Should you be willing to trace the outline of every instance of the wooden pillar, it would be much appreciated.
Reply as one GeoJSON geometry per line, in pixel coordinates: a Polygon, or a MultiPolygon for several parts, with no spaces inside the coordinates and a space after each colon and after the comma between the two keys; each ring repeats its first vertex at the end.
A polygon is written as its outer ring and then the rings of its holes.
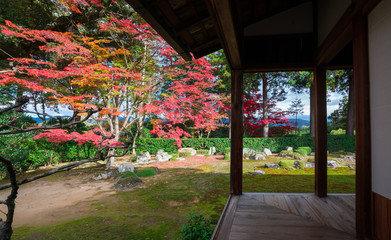
{"type": "Polygon", "coordinates": [[[357,237],[360,239],[371,239],[371,151],[370,112],[370,100],[369,67],[368,58],[369,60],[368,39],[368,27],[367,16],[358,13],[354,18],[353,23],[353,60],[354,74],[355,96],[355,115],[356,137],[356,225],[357,237]]]}
{"type": "Polygon", "coordinates": [[[240,195],[242,194],[242,182],[243,160],[243,72],[240,70],[231,70],[231,116],[232,114],[231,123],[231,153],[230,176],[230,188],[231,194],[240,195]]]}
{"type": "Polygon", "coordinates": [[[314,74],[315,82],[314,80],[315,102],[315,194],[320,197],[327,197],[327,116],[326,93],[326,72],[324,67],[318,66],[315,70],[314,74]]]}

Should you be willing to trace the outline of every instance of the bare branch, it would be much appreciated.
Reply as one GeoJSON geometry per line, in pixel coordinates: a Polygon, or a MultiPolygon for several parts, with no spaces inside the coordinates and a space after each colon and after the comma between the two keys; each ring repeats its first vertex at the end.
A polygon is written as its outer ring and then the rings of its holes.
{"type": "Polygon", "coordinates": [[[14,105],[1,109],[0,110],[0,115],[8,111],[19,108],[28,102],[30,98],[25,96],[22,97],[18,98],[17,98],[14,105]]]}
{"type": "Polygon", "coordinates": [[[45,126],[45,125],[37,127],[33,127],[25,129],[12,130],[4,131],[0,132],[0,135],[8,135],[13,134],[22,133],[40,130],[48,130],[53,129],[64,128],[78,124],[86,121],[95,113],[99,111],[100,110],[95,110],[91,109],[88,111],[88,115],[83,119],[79,121],[70,122],[66,124],[63,124],[62,121],[58,124],[56,124],[49,126],[45,126]]]}

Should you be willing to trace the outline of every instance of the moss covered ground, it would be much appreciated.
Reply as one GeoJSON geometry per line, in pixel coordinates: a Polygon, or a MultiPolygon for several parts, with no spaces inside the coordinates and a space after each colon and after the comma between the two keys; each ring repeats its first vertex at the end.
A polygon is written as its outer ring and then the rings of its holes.
{"type": "MultiPolygon", "coordinates": [[[[52,226],[40,226],[34,227],[24,226],[14,229],[13,239],[118,239],[177,239],[182,225],[189,212],[202,212],[210,218],[213,224],[217,223],[229,194],[229,160],[224,160],[222,155],[221,160],[190,167],[160,169],[160,173],[154,176],[143,178],[143,184],[130,191],[123,192],[119,191],[101,200],[91,203],[89,216],[84,218],[71,220],[52,226]]],[[[244,160],[243,191],[248,192],[289,192],[306,193],[313,192],[314,186],[314,169],[293,170],[273,169],[263,169],[267,174],[260,176],[252,176],[246,172],[262,167],[265,162],[277,162],[282,159],[275,157],[268,157],[267,161],[244,160]]],[[[328,184],[330,193],[355,193],[355,171],[348,168],[339,168],[334,170],[328,169],[328,184]]]]}

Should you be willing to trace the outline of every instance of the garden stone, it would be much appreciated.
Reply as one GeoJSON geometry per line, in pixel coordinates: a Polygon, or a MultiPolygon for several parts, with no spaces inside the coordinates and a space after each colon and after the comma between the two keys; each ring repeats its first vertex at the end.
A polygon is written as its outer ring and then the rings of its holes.
{"type": "Polygon", "coordinates": [[[208,156],[209,155],[214,155],[216,152],[216,148],[215,147],[211,147],[209,150],[208,156]]]}
{"type": "Polygon", "coordinates": [[[180,148],[179,150],[178,148],[178,153],[186,153],[186,152],[190,154],[192,156],[194,156],[196,154],[196,150],[192,148],[180,148]]]}
{"type": "Polygon", "coordinates": [[[164,150],[163,149],[159,149],[158,151],[157,149],[156,156],[159,155],[163,154],[164,152],[164,150]]]}
{"type": "Polygon", "coordinates": [[[115,189],[118,189],[122,191],[126,191],[131,189],[136,186],[142,183],[142,180],[140,178],[132,176],[128,177],[124,179],[121,179],[114,185],[115,189]]]}
{"type": "Polygon", "coordinates": [[[248,173],[252,175],[263,175],[266,173],[264,171],[260,170],[257,170],[253,171],[249,171],[248,173]]]}
{"type": "Polygon", "coordinates": [[[269,150],[271,149],[265,148],[264,147],[263,152],[266,156],[268,156],[272,155],[272,152],[269,150]]]}
{"type": "Polygon", "coordinates": [[[291,147],[287,146],[286,149],[286,151],[293,151],[293,147],[291,147]]]}
{"type": "Polygon", "coordinates": [[[256,154],[256,151],[252,149],[247,148],[243,148],[243,155],[247,154],[251,156],[256,154]]]}
{"type": "Polygon", "coordinates": [[[142,154],[137,156],[136,161],[137,163],[144,164],[149,163],[150,159],[151,161],[151,157],[149,153],[150,152],[144,152],[146,153],[142,153],[142,154]]]}
{"type": "Polygon", "coordinates": [[[125,172],[127,171],[134,172],[134,165],[132,163],[126,162],[122,164],[121,164],[118,169],[118,172],[125,172]]]}
{"type": "Polygon", "coordinates": [[[113,174],[112,172],[100,172],[102,173],[97,173],[91,178],[94,180],[104,180],[109,178],[114,175],[113,174]]]}
{"type": "Polygon", "coordinates": [[[333,160],[329,160],[328,162],[327,160],[327,167],[333,169],[340,167],[342,166],[338,163],[339,162],[333,160]]]}
{"type": "Polygon", "coordinates": [[[261,154],[256,154],[251,156],[250,155],[249,159],[258,160],[266,160],[266,158],[261,154]]]}
{"type": "Polygon", "coordinates": [[[305,164],[305,168],[314,168],[315,167],[315,163],[313,162],[306,162],[305,164]]]}
{"type": "Polygon", "coordinates": [[[169,161],[172,157],[172,155],[170,155],[166,152],[165,152],[162,150],[158,150],[156,154],[156,158],[158,162],[169,161]]]}
{"type": "Polygon", "coordinates": [[[353,156],[344,156],[343,161],[351,162],[355,161],[355,160],[353,156]]]}
{"type": "Polygon", "coordinates": [[[280,169],[280,165],[277,163],[267,163],[266,165],[265,163],[265,168],[276,169],[280,169]]]}

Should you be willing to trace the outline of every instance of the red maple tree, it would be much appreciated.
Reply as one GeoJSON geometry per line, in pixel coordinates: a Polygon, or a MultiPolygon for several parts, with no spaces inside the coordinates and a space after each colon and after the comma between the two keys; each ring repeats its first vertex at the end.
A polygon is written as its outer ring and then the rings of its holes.
{"type": "Polygon", "coordinates": [[[170,47],[162,48],[162,54],[165,58],[165,78],[170,80],[170,86],[161,95],[161,100],[157,100],[148,105],[143,108],[144,111],[155,114],[156,118],[153,121],[153,130],[150,132],[156,134],[160,137],[170,138],[175,139],[178,146],[181,146],[181,137],[185,138],[195,136],[201,137],[205,134],[209,133],[217,128],[216,123],[218,119],[224,117],[220,110],[225,107],[219,96],[208,91],[217,83],[211,66],[204,58],[194,59],[190,62],[187,62],[178,56],[176,52],[170,47]]]}
{"type": "Polygon", "coordinates": [[[262,95],[256,89],[250,89],[248,96],[244,95],[243,109],[244,121],[244,126],[245,130],[250,137],[259,137],[263,136],[263,125],[270,125],[269,136],[272,137],[279,137],[284,136],[297,129],[289,124],[289,119],[285,117],[292,113],[289,111],[283,111],[275,106],[277,102],[273,98],[269,99],[267,103],[268,109],[268,119],[262,119],[262,112],[263,106],[262,95]]]}

